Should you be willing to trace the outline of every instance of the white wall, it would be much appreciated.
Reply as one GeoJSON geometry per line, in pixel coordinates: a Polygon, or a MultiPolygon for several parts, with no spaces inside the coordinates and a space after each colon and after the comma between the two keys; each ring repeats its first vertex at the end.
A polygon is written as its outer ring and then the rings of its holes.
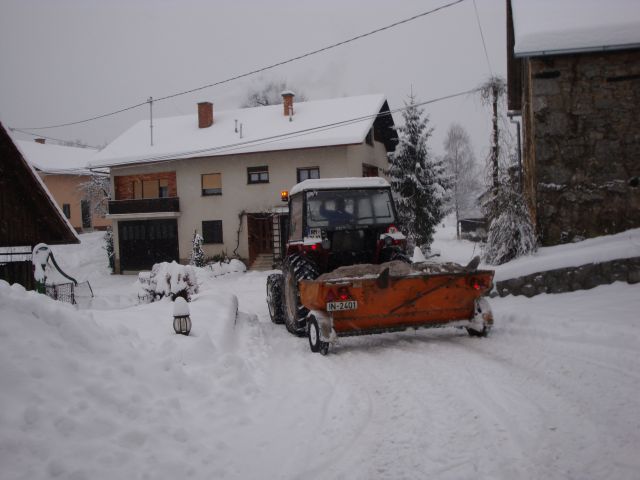
{"type": "MultiPolygon", "coordinates": [[[[241,230],[238,243],[239,216],[242,211],[249,213],[269,212],[274,207],[281,207],[280,192],[291,188],[296,182],[296,169],[303,167],[319,167],[321,178],[353,176],[362,177],[362,163],[386,169],[388,165],[384,145],[376,141],[373,146],[363,144],[293,150],[190,159],[132,167],[114,167],[111,171],[112,176],[168,171],[176,171],[177,194],[180,199],[180,214],[178,218],[179,252],[181,262],[186,262],[191,252],[193,230],[202,233],[202,220],[223,220],[223,244],[207,244],[203,245],[206,256],[210,256],[224,252],[231,256],[235,253],[244,258],[248,258],[248,244],[246,216],[242,218],[241,230]],[[222,196],[201,196],[201,174],[222,173],[222,196]],[[269,165],[269,184],[247,184],[247,167],[269,165]]],[[[117,225],[114,221],[116,252],[118,260],[117,244],[117,225]]]]}

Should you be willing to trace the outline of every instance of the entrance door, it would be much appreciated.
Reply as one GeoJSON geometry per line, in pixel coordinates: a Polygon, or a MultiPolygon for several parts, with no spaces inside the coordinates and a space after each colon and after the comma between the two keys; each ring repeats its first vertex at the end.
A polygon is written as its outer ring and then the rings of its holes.
{"type": "Polygon", "coordinates": [[[267,214],[248,214],[247,217],[249,250],[249,261],[251,265],[258,255],[263,254],[273,254],[273,221],[271,215],[267,214]]]}
{"type": "Polygon", "coordinates": [[[89,200],[81,200],[81,206],[82,228],[85,229],[89,229],[92,225],[91,204],[89,200]]]}
{"type": "Polygon", "coordinates": [[[162,220],[128,221],[118,222],[119,234],[120,270],[149,270],[156,263],[167,261],[179,261],[177,219],[164,219],[162,220]]]}

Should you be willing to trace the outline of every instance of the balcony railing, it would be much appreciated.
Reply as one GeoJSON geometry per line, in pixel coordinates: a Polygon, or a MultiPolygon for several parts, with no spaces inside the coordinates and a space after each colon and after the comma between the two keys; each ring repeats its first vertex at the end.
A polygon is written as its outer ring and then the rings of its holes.
{"type": "Polygon", "coordinates": [[[172,212],[179,212],[179,197],[164,197],[160,198],[153,198],[129,200],[117,200],[109,201],[109,215],[122,214],[147,213],[172,212]]]}

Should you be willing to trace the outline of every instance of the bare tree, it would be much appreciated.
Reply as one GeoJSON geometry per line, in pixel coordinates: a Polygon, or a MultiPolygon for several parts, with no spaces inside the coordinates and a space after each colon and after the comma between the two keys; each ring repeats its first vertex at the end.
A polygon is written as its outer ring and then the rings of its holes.
{"type": "Polygon", "coordinates": [[[460,238],[459,220],[461,215],[477,205],[477,200],[482,191],[481,172],[472,149],[470,137],[465,129],[457,123],[453,123],[448,130],[444,144],[445,154],[443,159],[445,168],[451,183],[451,189],[450,196],[452,209],[455,213],[457,238],[460,238]]]}
{"type": "Polygon", "coordinates": [[[296,93],[296,101],[306,101],[307,99],[306,95],[298,89],[295,88],[283,81],[275,81],[271,80],[257,88],[252,88],[247,94],[241,106],[243,108],[281,104],[283,101],[281,93],[288,90],[296,93]]]}
{"type": "Polygon", "coordinates": [[[513,142],[506,128],[499,129],[500,123],[504,124],[505,110],[506,82],[501,77],[492,77],[481,86],[480,92],[483,103],[492,108],[492,125],[491,152],[487,160],[487,172],[491,179],[491,186],[483,204],[483,211],[489,223],[488,239],[484,249],[484,260],[491,264],[502,264],[520,256],[532,253],[537,248],[534,228],[530,212],[518,187],[513,142]]]}
{"type": "Polygon", "coordinates": [[[492,106],[492,124],[491,153],[490,158],[492,185],[493,190],[497,189],[499,182],[499,177],[501,149],[500,150],[501,138],[499,127],[499,107],[504,107],[504,98],[506,94],[506,81],[501,77],[493,76],[480,86],[480,94],[483,104],[492,106]]]}
{"type": "Polygon", "coordinates": [[[81,192],[84,199],[90,201],[92,212],[102,216],[106,215],[108,212],[108,201],[110,198],[110,179],[108,174],[98,173],[92,173],[87,180],[81,183],[78,188],[81,192]]]}

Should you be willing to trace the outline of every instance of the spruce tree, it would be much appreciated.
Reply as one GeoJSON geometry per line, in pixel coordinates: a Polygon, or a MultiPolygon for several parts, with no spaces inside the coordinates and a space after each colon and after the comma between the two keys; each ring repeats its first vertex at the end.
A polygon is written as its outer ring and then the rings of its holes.
{"type": "Polygon", "coordinates": [[[192,250],[190,258],[190,265],[198,267],[205,267],[205,255],[203,249],[202,251],[203,237],[195,230],[192,242],[192,250]]]}
{"type": "Polygon", "coordinates": [[[399,135],[399,143],[391,157],[391,165],[388,172],[396,204],[400,229],[414,245],[427,252],[431,244],[436,227],[445,215],[445,203],[448,186],[442,162],[434,158],[427,144],[435,128],[429,126],[429,116],[424,114],[424,110],[416,106],[415,97],[411,93],[406,109],[402,112],[404,124],[397,128],[399,135]]]}

